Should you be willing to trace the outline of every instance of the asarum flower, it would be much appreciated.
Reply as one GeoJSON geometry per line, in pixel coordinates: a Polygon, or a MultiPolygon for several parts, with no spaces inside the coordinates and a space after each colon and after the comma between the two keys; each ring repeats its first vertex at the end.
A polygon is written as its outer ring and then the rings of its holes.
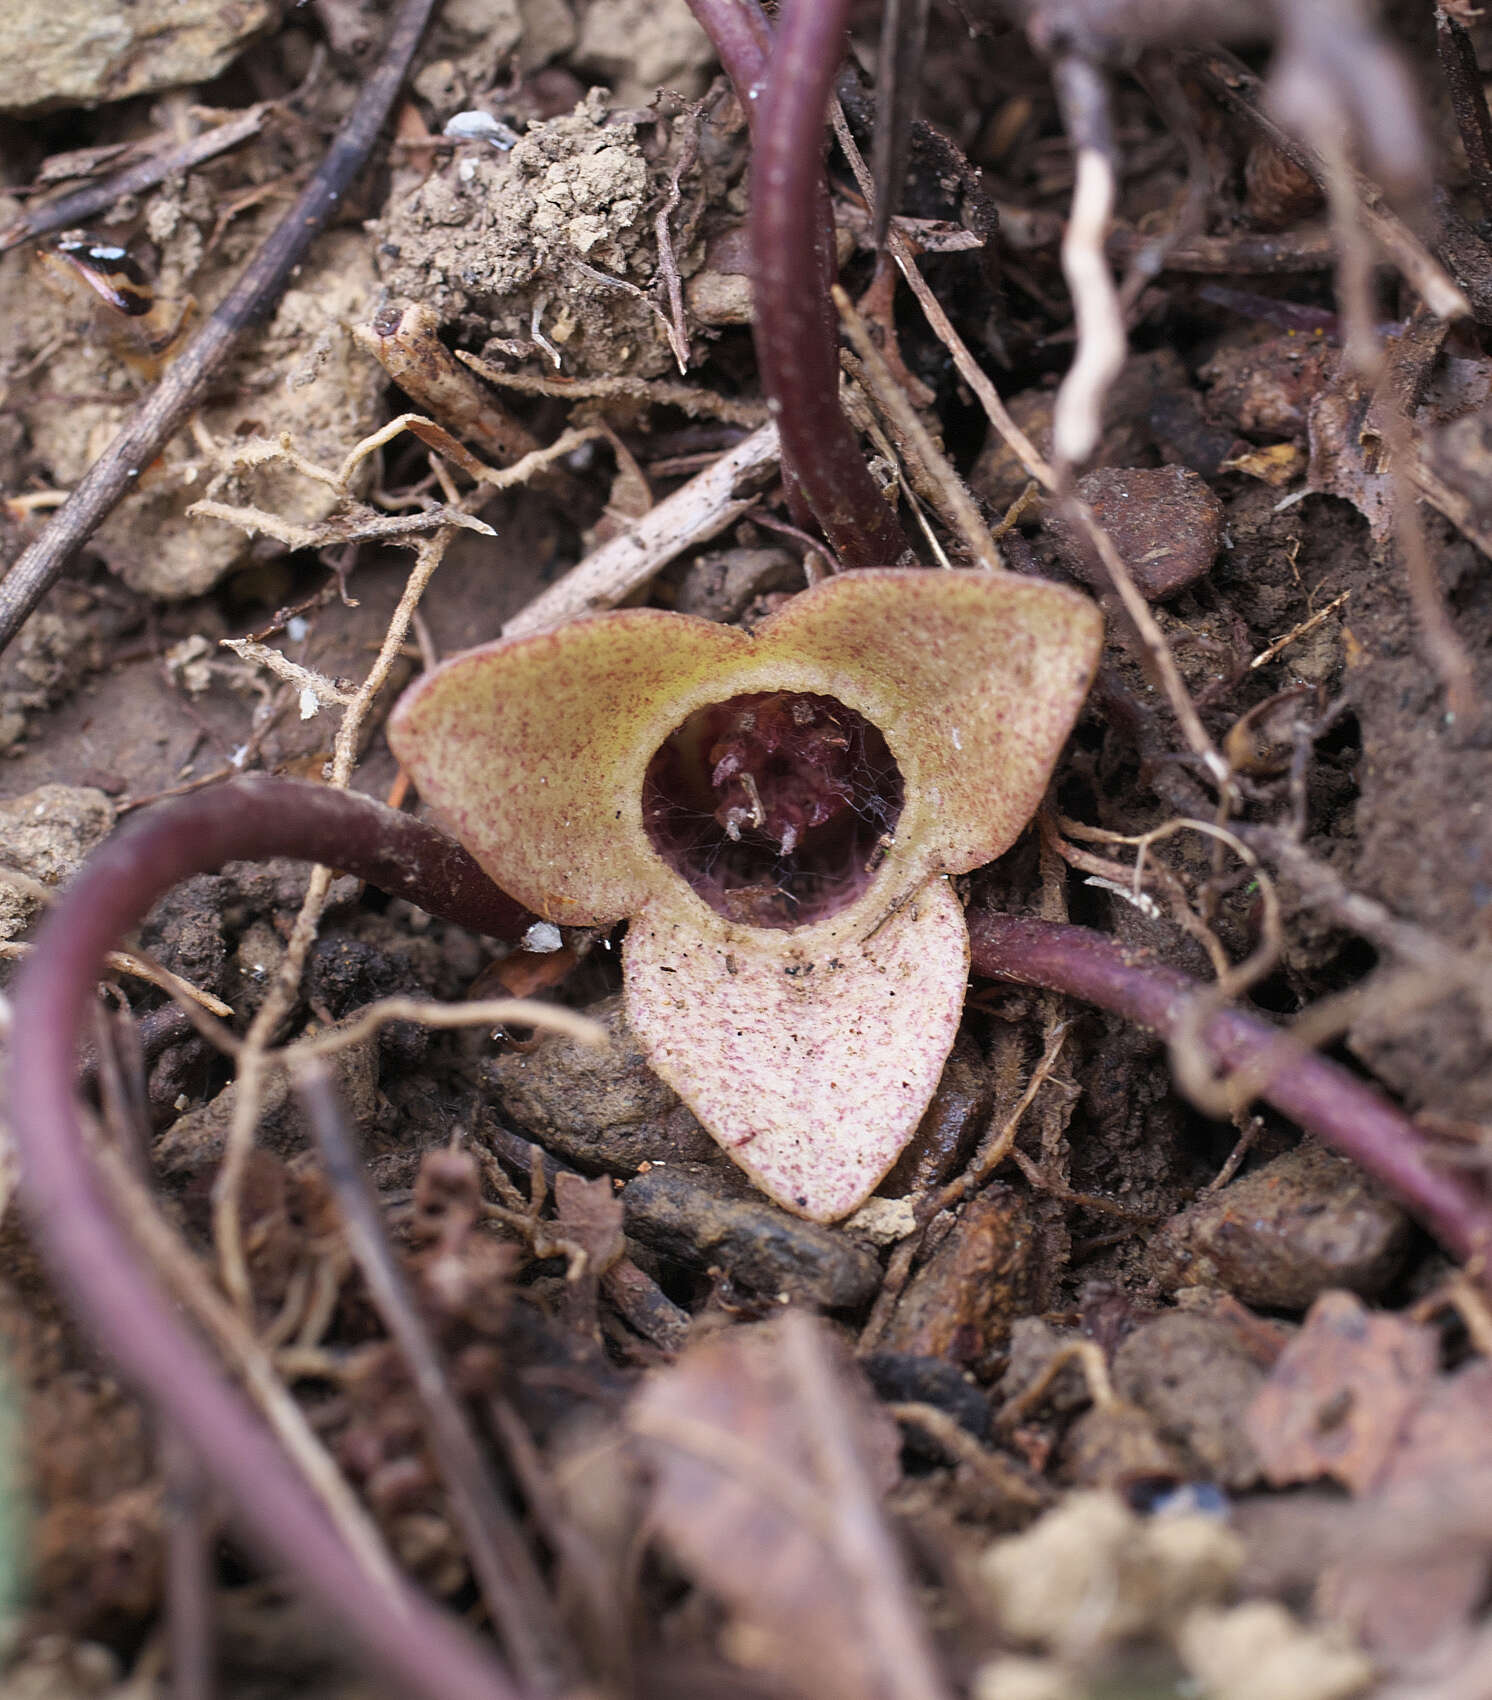
{"type": "Polygon", "coordinates": [[[436,668],[403,697],[390,721],[389,742],[425,797],[494,881],[542,916],[564,925],[630,922],[622,950],[626,1014],[650,1062],[731,1157],[780,1205],[817,1220],[835,1220],[863,1203],[914,1132],[937,1085],[961,1016],[970,954],[963,912],[948,879],[1005,852],[1033,814],[1091,682],[1102,633],[1097,609],[1077,592],[1002,572],[873,569],[836,576],[801,594],[751,633],[663,610],[625,610],[464,653],[436,668]]]}

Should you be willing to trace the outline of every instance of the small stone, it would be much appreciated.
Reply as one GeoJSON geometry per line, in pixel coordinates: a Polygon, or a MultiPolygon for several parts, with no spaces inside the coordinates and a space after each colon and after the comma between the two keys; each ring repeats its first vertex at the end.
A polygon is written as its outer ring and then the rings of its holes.
{"type": "Polygon", "coordinates": [[[840,1231],[792,1216],[757,1196],[735,1197],[727,1190],[741,1184],[733,1175],[719,1178],[693,1165],[688,1168],[659,1164],[629,1182],[622,1192],[625,1233],[657,1251],[696,1269],[718,1268],[744,1288],[761,1295],[830,1310],[860,1308],[873,1296],[883,1278],[879,1262],[872,1252],[840,1231]]]}
{"type": "Polygon", "coordinates": [[[648,1162],[709,1161],[718,1156],[718,1149],[673,1092],[648,1065],[625,1018],[620,995],[587,1007],[586,1014],[606,1027],[610,1043],[603,1047],[586,1046],[562,1035],[543,1035],[531,1051],[500,1056],[485,1065],[484,1076],[497,1092],[503,1111],[514,1127],[558,1157],[587,1169],[633,1173],[648,1162]]]}
{"type": "Polygon", "coordinates": [[[150,0],[133,0],[129,5],[100,5],[98,0],[12,0],[0,9],[0,112],[32,113],[56,107],[124,100],[163,89],[206,82],[218,76],[249,42],[279,18],[281,8],[272,0],[150,0]]]}
{"type": "MultiPolygon", "coordinates": [[[[103,791],[92,788],[50,784],[0,803],[0,863],[46,886],[57,886],[74,873],[89,852],[111,831],[115,817],[114,805],[103,791]]],[[[10,939],[22,931],[36,915],[38,901],[0,879],[0,939],[10,939]]]]}
{"type": "MultiPolygon", "coordinates": [[[[1141,592],[1149,601],[1175,595],[1208,573],[1221,546],[1223,504],[1199,475],[1184,466],[1155,468],[1099,468],[1078,481],[1078,494],[1090,505],[1100,526],[1107,532],[1141,592]]],[[[1053,514],[1045,523],[1061,561],[1077,576],[1100,590],[1108,587],[1109,577],[1085,536],[1063,516],[1053,514]]]]}
{"type": "Polygon", "coordinates": [[[1381,1292],[1403,1264],[1412,1231],[1407,1217],[1352,1163],[1308,1141],[1192,1205],[1158,1230],[1149,1250],[1151,1272],[1169,1291],[1184,1286],[1220,1287],[1255,1306],[1302,1312],[1326,1290],[1340,1287],[1369,1298],[1381,1292]]]}

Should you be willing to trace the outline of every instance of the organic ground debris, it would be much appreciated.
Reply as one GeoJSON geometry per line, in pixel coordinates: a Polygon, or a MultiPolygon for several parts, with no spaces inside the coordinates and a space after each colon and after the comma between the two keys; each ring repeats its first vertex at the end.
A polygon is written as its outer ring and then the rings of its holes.
{"type": "MultiPolygon", "coordinates": [[[[110,829],[182,796],[208,833],[221,781],[250,773],[321,782],[326,828],[301,827],[304,853],[331,855],[348,790],[419,812],[382,732],[402,687],[453,651],[632,599],[751,628],[878,538],[938,570],[990,561],[1091,592],[1108,619],[1099,677],[1035,823],[1000,861],[961,880],[977,966],[959,1038],[920,1130],[868,1204],[839,1225],[800,1221],[751,1188],[627,1031],[614,930],[548,926],[445,861],[445,919],[375,888],[391,864],[230,861],[182,880],[119,947],[85,1039],[87,1222],[128,1222],[119,1243],[214,1353],[213,1409],[250,1415],[306,1506],[307,1563],[386,1620],[355,1641],[252,1541],[164,1395],[140,1401],[42,1266],[8,1176],[0,1232],[2,1572],[19,1559],[0,1696],[394,1694],[1024,1700],[1199,1692],[1224,1700],[1472,1700],[1492,1683],[1492,1314],[1483,1247],[1492,1120],[1492,358],[1492,130],[1483,90],[1492,26],[1471,6],[1392,0],[1374,25],[1347,0],[1229,6],[1167,0],[888,7],[905,32],[877,59],[880,6],[855,3],[844,65],[797,40],[840,132],[817,188],[817,124],[780,91],[758,98],[770,21],[743,0],[682,0],[537,0],[437,8],[379,138],[281,293],[263,299],[80,552],[47,523],[171,375],[330,157],[407,4],[314,0],[241,40],[224,8],[201,8],[198,84],[151,73],[145,0],[119,57],[37,58],[0,121],[0,554],[72,560],[0,657],[0,968],[25,959],[36,920],[110,829]],[[770,301],[836,273],[850,303],[836,385],[831,298],[752,344],[752,218],[789,261],[754,280],[770,301]],[[1099,930],[1083,1001],[1051,988],[1070,924],[1099,930]],[[805,172],[799,203],[752,203],[752,159],[805,172]],[[150,296],[149,316],[111,306],[110,265],[150,296]]],[[[254,828],[269,849],[297,792],[267,789],[254,828]]],[[[445,854],[409,820],[408,859],[445,854]]]]}

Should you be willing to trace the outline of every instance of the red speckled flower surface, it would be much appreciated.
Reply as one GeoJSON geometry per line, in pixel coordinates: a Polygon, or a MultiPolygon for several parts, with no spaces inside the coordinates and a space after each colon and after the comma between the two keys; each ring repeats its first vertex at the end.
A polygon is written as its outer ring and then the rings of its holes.
{"type": "Polygon", "coordinates": [[[881,569],[838,575],[799,596],[752,633],[656,609],[603,614],[545,635],[495,643],[448,660],[407,692],[390,721],[390,743],[426,798],[495,882],[558,924],[630,923],[622,951],[627,1014],[651,1063],[735,1161],[787,1209],[827,1222],[856,1209],[891,1165],[924,1114],[956,1034],[968,970],[967,928],[948,879],[1002,854],[1033,814],[1092,679],[1101,619],[1083,596],[1005,573],[881,569]]]}

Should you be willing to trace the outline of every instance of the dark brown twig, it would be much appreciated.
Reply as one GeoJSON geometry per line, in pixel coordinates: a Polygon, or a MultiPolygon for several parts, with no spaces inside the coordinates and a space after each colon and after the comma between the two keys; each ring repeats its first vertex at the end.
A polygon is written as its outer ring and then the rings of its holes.
{"type": "Polygon", "coordinates": [[[361,1162],[327,1063],[314,1057],[294,1067],[295,1087],[304,1105],[326,1176],[341,1212],[348,1247],[366,1281],[374,1303],[405,1360],[423,1414],[430,1447],[447,1486],[452,1516],[461,1529],[483,1602],[522,1681],[537,1694],[555,1694],[577,1678],[573,1658],[543,1582],[451,1386],[449,1375],[386,1236],[380,1201],[361,1162]]]}
{"type": "Polygon", "coordinates": [[[1492,218],[1492,121],[1471,36],[1464,26],[1438,5],[1436,9],[1437,47],[1473,185],[1487,215],[1492,218]]]}
{"type": "Polygon", "coordinates": [[[23,243],[82,223],[110,207],[123,197],[141,192],[174,175],[180,175],[256,136],[263,128],[269,107],[262,103],[203,132],[185,144],[157,149],[119,172],[25,212],[0,236],[0,254],[23,243]]]}
{"type": "MultiPolygon", "coordinates": [[[[1404,222],[1386,206],[1379,188],[1359,173],[1349,170],[1349,177],[1361,209],[1361,220],[1370,237],[1432,310],[1441,318],[1456,319],[1470,312],[1466,297],[1404,222]]],[[[1320,153],[1274,120],[1268,110],[1263,84],[1238,59],[1220,48],[1186,55],[1184,69],[1197,76],[1207,89],[1260,133],[1274,147],[1312,177],[1324,190],[1330,187],[1331,171],[1320,153]]]]}
{"type": "Polygon", "coordinates": [[[245,330],[269,311],[315,236],[335,212],[365,164],[395,98],[436,0],[402,0],[390,29],[382,60],[370,73],[344,125],[307,186],[210,317],[170,367],[161,382],[80,481],[39,538],[16,561],[0,586],[0,651],[6,647],[72,558],[192,413],[207,383],[245,330]]]}

